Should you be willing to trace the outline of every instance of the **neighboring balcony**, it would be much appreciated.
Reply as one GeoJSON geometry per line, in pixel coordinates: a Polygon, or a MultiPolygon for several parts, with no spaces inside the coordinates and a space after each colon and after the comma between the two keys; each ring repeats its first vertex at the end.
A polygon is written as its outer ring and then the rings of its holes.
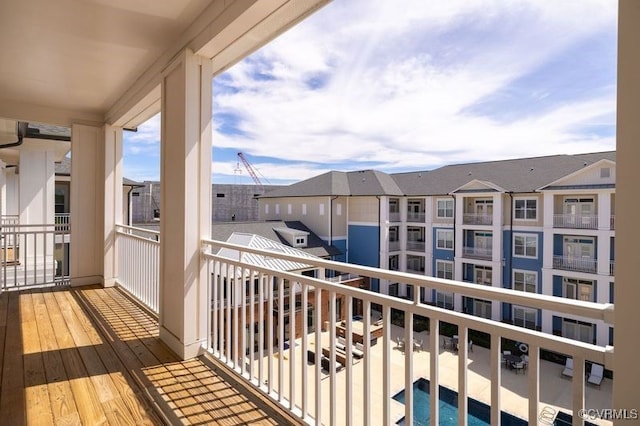
{"type": "Polygon", "coordinates": [[[598,229],[598,216],[594,214],[587,215],[569,214],[553,214],[553,227],[556,228],[583,229],[598,229]]]}
{"type": "Polygon", "coordinates": [[[415,251],[424,252],[426,247],[425,242],[421,240],[408,240],[406,244],[406,246],[407,250],[411,251],[415,251]]]}
{"type": "Polygon", "coordinates": [[[424,223],[425,221],[425,213],[423,212],[408,212],[407,215],[407,222],[411,222],[424,223]]]}
{"type": "Polygon", "coordinates": [[[390,212],[389,213],[389,221],[392,222],[399,222],[401,221],[401,217],[400,212],[396,211],[392,211],[390,212]]]}
{"type": "Polygon", "coordinates": [[[401,250],[401,244],[399,240],[394,240],[396,241],[389,241],[388,244],[388,250],[391,251],[397,251],[401,250]]]}
{"type": "Polygon", "coordinates": [[[597,273],[597,259],[587,258],[580,258],[564,256],[557,256],[557,255],[553,257],[553,268],[563,270],[578,272],[593,273],[597,273]]]}
{"type": "Polygon", "coordinates": [[[463,224],[476,225],[493,225],[493,216],[489,214],[473,213],[463,213],[463,224]]]}
{"type": "Polygon", "coordinates": [[[463,256],[469,258],[484,259],[488,260],[492,259],[492,248],[478,247],[469,247],[465,246],[463,249],[463,256]]]}

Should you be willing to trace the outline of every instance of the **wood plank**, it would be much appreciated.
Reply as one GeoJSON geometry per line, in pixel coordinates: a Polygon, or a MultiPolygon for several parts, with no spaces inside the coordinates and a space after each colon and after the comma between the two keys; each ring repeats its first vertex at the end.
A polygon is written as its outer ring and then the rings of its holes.
{"type": "Polygon", "coordinates": [[[52,325],[49,316],[43,293],[33,293],[32,298],[36,319],[38,323],[38,330],[44,365],[46,365],[45,374],[50,401],[50,407],[56,424],[80,424],[80,419],[71,387],[69,383],[62,359],[60,354],[52,325]]]}
{"type": "Polygon", "coordinates": [[[45,293],[45,301],[56,337],[59,346],[64,349],[61,353],[62,360],[69,378],[71,387],[81,421],[85,424],[97,425],[106,422],[106,417],[99,401],[95,390],[84,366],[81,358],[70,334],[68,328],[56,299],[52,293],[45,293]]]}
{"type": "Polygon", "coordinates": [[[134,386],[134,381],[128,374],[126,369],[111,346],[105,344],[90,320],[71,292],[65,293],[76,316],[76,320],[81,325],[88,342],[95,348],[97,358],[101,360],[111,382],[113,392],[117,395],[114,402],[108,401],[103,401],[103,407],[108,418],[116,415],[120,422],[127,418],[134,424],[152,424],[160,422],[158,418],[150,414],[150,408],[141,395],[133,390],[129,383],[134,386]],[[117,408],[117,413],[112,412],[117,408]],[[125,416],[124,411],[129,413],[125,416]]]}
{"type": "Polygon", "coordinates": [[[3,418],[10,418],[17,424],[21,424],[26,423],[26,403],[24,399],[24,381],[23,374],[24,368],[22,352],[22,341],[20,321],[19,292],[11,292],[9,295],[8,306],[8,325],[5,338],[5,353],[3,365],[3,372],[0,396],[0,410],[3,414],[3,418]]]}
{"type": "Polygon", "coordinates": [[[50,398],[46,382],[46,378],[35,312],[32,300],[32,296],[29,292],[25,292],[20,295],[20,308],[22,316],[21,320],[23,345],[24,379],[24,392],[26,401],[28,401],[26,415],[28,424],[36,424],[47,425],[53,423],[53,417],[50,402],[50,398]]]}

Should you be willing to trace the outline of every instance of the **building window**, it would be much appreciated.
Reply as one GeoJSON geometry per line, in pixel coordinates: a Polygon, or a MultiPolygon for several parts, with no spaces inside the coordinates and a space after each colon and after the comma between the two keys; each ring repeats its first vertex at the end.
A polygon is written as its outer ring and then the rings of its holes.
{"type": "Polygon", "coordinates": [[[454,268],[453,262],[445,261],[436,261],[436,277],[439,278],[448,279],[453,280],[453,266],[454,268]]]}
{"type": "Polygon", "coordinates": [[[225,194],[223,193],[217,193],[216,196],[218,198],[225,198],[225,194]]]}
{"type": "Polygon", "coordinates": [[[296,246],[302,246],[306,245],[306,237],[297,237],[296,236],[295,241],[296,246]]]}
{"type": "Polygon", "coordinates": [[[492,267],[488,266],[474,265],[474,283],[478,284],[492,286],[492,267]]]}
{"type": "Polygon", "coordinates": [[[337,216],[341,216],[342,214],[342,204],[338,203],[336,207],[336,212],[337,216]]]}
{"type": "Polygon", "coordinates": [[[454,218],[454,206],[453,199],[437,199],[437,218],[454,218]]]}
{"type": "Polygon", "coordinates": [[[398,291],[399,287],[399,285],[398,283],[394,283],[389,285],[389,295],[392,296],[397,297],[399,293],[398,291]]]}
{"type": "Polygon", "coordinates": [[[564,318],[563,321],[563,328],[562,332],[564,337],[572,339],[581,341],[587,343],[595,344],[594,333],[595,328],[593,324],[583,322],[564,318]]]}
{"type": "Polygon", "coordinates": [[[480,317],[488,319],[492,319],[491,301],[484,300],[478,299],[474,299],[473,307],[474,311],[474,315],[480,317]]]}
{"type": "Polygon", "coordinates": [[[514,202],[514,215],[515,219],[522,220],[537,220],[537,199],[516,199],[514,202]]]}
{"type": "Polygon", "coordinates": [[[389,265],[388,269],[393,271],[397,271],[399,268],[399,256],[397,255],[391,255],[393,256],[389,256],[389,265]]]}
{"type": "Polygon", "coordinates": [[[447,229],[448,230],[441,229],[436,231],[436,237],[437,243],[436,247],[439,249],[453,250],[454,242],[454,234],[453,230],[447,229]]]}
{"type": "Polygon", "coordinates": [[[287,214],[290,215],[292,214],[292,206],[293,205],[289,204],[287,206],[287,214]]]}
{"type": "Polygon", "coordinates": [[[439,307],[451,310],[455,309],[454,308],[454,297],[453,293],[436,291],[436,305],[439,307]]]}
{"type": "Polygon", "coordinates": [[[563,297],[571,299],[593,302],[593,289],[594,281],[590,280],[585,280],[563,277],[563,297]]]}
{"type": "Polygon", "coordinates": [[[275,206],[275,214],[278,215],[280,214],[280,206],[281,205],[277,204],[275,206]]]}
{"type": "Polygon", "coordinates": [[[325,213],[325,208],[324,204],[319,204],[319,215],[323,216],[325,213]]]}
{"type": "Polygon", "coordinates": [[[305,203],[303,204],[302,205],[302,215],[307,215],[307,204],[305,203]]]}
{"type": "Polygon", "coordinates": [[[606,167],[604,167],[600,169],[600,177],[603,178],[609,178],[610,176],[610,168],[606,167]]]}
{"type": "Polygon", "coordinates": [[[424,272],[425,268],[425,260],[424,256],[407,255],[407,269],[408,271],[419,272],[424,272]]]}
{"type": "Polygon", "coordinates": [[[514,234],[514,246],[513,255],[519,257],[537,258],[538,236],[533,234],[514,234]]]}
{"type": "Polygon", "coordinates": [[[265,204],[265,214],[267,214],[268,216],[269,212],[269,204],[265,204]]]}
{"type": "Polygon", "coordinates": [[[537,293],[537,272],[529,271],[513,271],[513,289],[515,290],[534,293],[537,293]]]}
{"type": "Polygon", "coordinates": [[[518,306],[513,306],[513,321],[514,325],[530,329],[536,329],[536,323],[537,313],[536,309],[522,307],[518,306]]]}

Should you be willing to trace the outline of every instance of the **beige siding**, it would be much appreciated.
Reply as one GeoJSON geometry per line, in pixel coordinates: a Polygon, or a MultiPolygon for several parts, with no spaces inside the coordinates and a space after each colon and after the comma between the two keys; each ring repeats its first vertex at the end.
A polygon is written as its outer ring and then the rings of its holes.
{"type": "Polygon", "coordinates": [[[349,198],[349,222],[379,223],[379,199],[373,196],[371,197],[353,197],[349,198]]]}
{"type": "MultiPolygon", "coordinates": [[[[454,220],[453,218],[438,218],[437,215],[438,214],[437,205],[438,200],[444,199],[448,199],[453,200],[451,196],[442,195],[444,196],[434,196],[431,198],[433,215],[432,216],[432,220],[434,223],[453,224],[454,220]]],[[[454,203],[454,217],[455,215],[455,201],[454,203]]]]}
{"type": "Polygon", "coordinates": [[[332,204],[333,211],[332,230],[332,237],[346,237],[347,235],[348,208],[349,198],[347,197],[340,197],[333,199],[332,204]]]}
{"type": "MultiPolygon", "coordinates": [[[[260,220],[267,220],[301,221],[316,234],[322,238],[326,238],[330,235],[329,230],[329,197],[290,197],[286,198],[276,198],[260,199],[260,220]],[[319,213],[323,210],[324,214],[319,213]]],[[[346,214],[343,206],[343,215],[346,214]]]]}

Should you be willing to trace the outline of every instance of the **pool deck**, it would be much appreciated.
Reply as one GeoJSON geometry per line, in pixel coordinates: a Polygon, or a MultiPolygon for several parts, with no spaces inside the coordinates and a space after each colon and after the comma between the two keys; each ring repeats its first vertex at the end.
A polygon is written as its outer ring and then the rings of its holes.
{"type": "MultiPolygon", "coordinates": [[[[421,377],[430,379],[429,366],[431,354],[428,332],[414,333],[414,339],[423,340],[422,351],[414,351],[410,354],[396,347],[395,338],[404,336],[404,329],[391,325],[391,396],[404,389],[404,357],[413,355],[414,371],[414,381],[421,377]]],[[[571,413],[572,380],[562,377],[561,372],[564,366],[547,361],[540,360],[540,412],[547,407],[571,413]]],[[[470,397],[489,405],[491,392],[489,350],[475,345],[468,357],[467,388],[470,397]]],[[[518,375],[512,370],[502,368],[501,410],[524,419],[528,419],[528,373],[518,375]]],[[[382,419],[382,372],[383,344],[380,338],[377,345],[371,347],[370,359],[371,365],[371,419],[382,419]]],[[[440,384],[453,390],[457,390],[458,372],[458,356],[456,352],[438,347],[440,384]]],[[[363,424],[363,379],[364,361],[355,359],[350,372],[352,377],[352,412],[354,424],[363,424]]],[[[605,378],[600,387],[585,385],[585,409],[612,408],[612,381],[605,378]]],[[[299,398],[302,392],[300,374],[306,374],[308,378],[307,390],[310,401],[315,401],[315,365],[307,363],[307,356],[302,351],[301,339],[297,339],[295,362],[299,365],[296,394],[299,398]]],[[[339,423],[346,417],[346,384],[349,372],[346,368],[336,373],[335,381],[336,397],[336,417],[339,423]]],[[[330,417],[330,375],[322,372],[322,419],[325,424],[330,417]]],[[[391,400],[391,419],[394,423],[404,416],[404,404],[391,400]]],[[[288,396],[288,377],[290,353],[288,349],[283,353],[284,371],[284,390],[288,396]]],[[[329,332],[322,332],[322,347],[329,347],[329,332]]],[[[308,350],[315,351],[315,335],[310,333],[308,350]]],[[[591,421],[596,424],[611,425],[610,421],[591,421]]],[[[277,361],[274,367],[274,380],[277,380],[277,361]]],[[[315,407],[309,407],[309,412],[315,417],[315,407]]],[[[278,389],[278,383],[273,383],[274,387],[278,389]]]]}

